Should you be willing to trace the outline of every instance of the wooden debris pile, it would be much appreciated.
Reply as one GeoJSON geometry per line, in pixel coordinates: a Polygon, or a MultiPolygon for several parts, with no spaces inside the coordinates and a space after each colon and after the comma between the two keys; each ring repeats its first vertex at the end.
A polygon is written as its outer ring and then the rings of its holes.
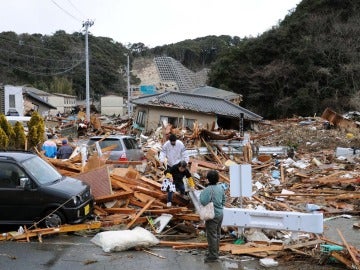
{"type": "MultiPolygon", "coordinates": [[[[358,156],[338,157],[335,153],[336,147],[350,147],[359,148],[359,130],[353,129],[353,125],[348,125],[344,128],[329,127],[323,124],[325,120],[317,117],[307,118],[298,118],[273,121],[265,121],[257,126],[256,131],[249,132],[249,142],[241,144],[244,138],[237,135],[236,131],[227,131],[203,130],[195,125],[194,130],[185,132],[166,127],[160,131],[161,136],[148,138],[143,145],[146,152],[147,164],[145,171],[141,172],[136,169],[136,164],[128,164],[129,168],[117,168],[113,165],[107,164],[106,156],[99,158],[95,155],[90,158],[85,165],[81,163],[81,155],[75,155],[68,160],[47,159],[64,174],[76,177],[92,185],[96,201],[95,213],[102,227],[119,225],[125,228],[142,225],[155,233],[154,220],[164,214],[173,216],[164,230],[156,235],[163,240],[160,245],[171,246],[176,249],[197,248],[206,248],[206,241],[200,241],[204,225],[199,219],[189,199],[176,194],[173,201],[174,207],[166,208],[166,194],[160,190],[164,172],[158,167],[158,152],[168,132],[177,133],[190,151],[199,152],[191,156],[191,171],[195,177],[196,188],[200,190],[206,185],[205,176],[208,169],[215,169],[219,171],[221,179],[225,186],[230,184],[229,166],[233,164],[251,164],[252,172],[253,196],[249,198],[231,198],[228,189],[226,207],[262,208],[268,210],[305,212],[322,211],[325,218],[343,214],[360,215],[360,161],[358,156]],[[260,149],[267,146],[272,147],[284,146],[288,151],[278,153],[261,153],[260,149]],[[228,145],[239,143],[234,151],[228,145]],[[179,242],[193,237],[194,242],[179,242]]],[[[350,269],[355,265],[359,270],[359,247],[349,243],[338,230],[343,243],[338,243],[315,234],[306,234],[306,238],[299,238],[296,242],[290,241],[291,232],[256,230],[261,235],[260,239],[252,239],[252,229],[246,229],[243,236],[244,243],[237,243],[239,235],[234,236],[238,228],[223,228],[224,237],[221,244],[221,251],[225,254],[237,255],[245,254],[261,258],[282,258],[288,261],[296,257],[316,259],[319,263],[327,263],[330,258],[334,258],[350,269]]]]}

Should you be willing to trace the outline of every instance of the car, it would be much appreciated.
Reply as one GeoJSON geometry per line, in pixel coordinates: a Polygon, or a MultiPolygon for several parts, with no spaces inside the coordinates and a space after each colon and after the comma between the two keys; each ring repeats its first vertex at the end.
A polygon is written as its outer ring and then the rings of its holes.
{"type": "Polygon", "coordinates": [[[88,147],[95,147],[95,143],[98,142],[101,149],[114,145],[116,147],[110,153],[108,159],[116,161],[144,161],[145,157],[144,153],[141,147],[133,136],[127,135],[110,135],[106,137],[100,136],[96,136],[90,137],[87,143],[88,147]]]}
{"type": "Polygon", "coordinates": [[[19,114],[17,110],[13,108],[10,108],[7,113],[6,115],[9,116],[19,116],[19,114]]]}
{"type": "Polygon", "coordinates": [[[94,206],[94,199],[89,184],[77,179],[61,175],[55,168],[37,155],[31,152],[21,151],[0,151],[0,224],[18,224],[22,225],[35,223],[42,227],[57,227],[64,224],[76,224],[82,222],[92,215],[94,206]]]}

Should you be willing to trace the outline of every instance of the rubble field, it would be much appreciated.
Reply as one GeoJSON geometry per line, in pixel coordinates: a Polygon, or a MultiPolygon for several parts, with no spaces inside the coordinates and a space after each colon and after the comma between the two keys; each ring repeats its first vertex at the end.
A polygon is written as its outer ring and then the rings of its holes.
{"type": "MultiPolygon", "coordinates": [[[[78,140],[86,140],[87,136],[120,132],[137,134],[147,158],[145,162],[108,162],[106,153],[112,148],[102,149],[103,155],[92,153],[83,164],[77,139],[73,139],[74,152],[69,160],[48,159],[40,150],[39,155],[57,168],[60,173],[77,178],[90,184],[96,201],[95,212],[96,218],[83,224],[73,225],[64,225],[56,229],[48,228],[44,229],[33,227],[25,229],[24,233],[2,235],[2,240],[19,240],[38,238],[42,242],[42,235],[73,231],[97,231],[131,229],[140,226],[150,231],[160,240],[158,245],[171,247],[175,250],[203,249],[207,247],[203,223],[196,212],[193,202],[189,197],[175,194],[172,207],[166,207],[166,193],[160,190],[164,175],[163,170],[159,167],[158,154],[167,134],[174,133],[184,142],[190,154],[190,170],[194,177],[197,191],[203,189],[206,184],[205,174],[209,169],[217,169],[220,174],[220,180],[226,190],[227,198],[226,207],[261,210],[323,214],[325,230],[326,226],[325,221],[342,216],[346,218],[360,216],[360,158],[358,150],[360,146],[360,129],[354,125],[344,127],[337,123],[330,123],[321,117],[292,117],[294,118],[260,122],[254,128],[241,135],[238,131],[204,130],[195,125],[193,130],[183,130],[170,127],[162,127],[152,134],[143,135],[135,131],[129,121],[117,124],[102,124],[101,119],[96,119],[97,127],[78,140]],[[252,197],[230,197],[230,181],[229,167],[235,164],[251,164],[252,197]],[[166,216],[166,224],[162,223],[166,216]]],[[[360,228],[359,223],[354,223],[352,228],[338,228],[336,232],[341,240],[339,243],[320,234],[304,232],[300,234],[284,230],[275,230],[255,228],[240,229],[232,226],[223,227],[223,235],[220,248],[222,257],[233,258],[240,256],[251,256],[262,260],[263,264],[279,263],[282,265],[301,260],[318,264],[335,264],[351,269],[360,269],[360,244],[344,237],[343,230],[360,228]]]]}

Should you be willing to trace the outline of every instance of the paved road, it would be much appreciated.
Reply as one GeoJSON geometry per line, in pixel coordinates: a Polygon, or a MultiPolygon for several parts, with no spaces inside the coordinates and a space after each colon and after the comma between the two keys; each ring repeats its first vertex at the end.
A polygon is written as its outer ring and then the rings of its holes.
{"type": "MultiPolygon", "coordinates": [[[[209,269],[232,269],[251,270],[266,269],[259,265],[258,259],[245,256],[237,256],[225,255],[219,262],[208,264],[203,264],[204,250],[182,251],[176,251],[170,248],[152,247],[151,252],[160,256],[152,255],[143,251],[129,251],[106,253],[99,247],[94,244],[90,241],[93,236],[86,236],[62,234],[43,238],[43,243],[39,243],[33,238],[31,243],[23,242],[12,242],[10,241],[0,242],[0,269],[23,270],[32,269],[41,270],[45,269],[58,270],[70,269],[73,270],[109,270],[113,269],[136,270],[140,269],[153,270],[172,269],[176,270],[209,269]]],[[[324,235],[329,238],[341,242],[334,229],[339,228],[343,232],[344,236],[350,243],[359,247],[360,231],[352,229],[352,224],[359,221],[358,217],[350,220],[341,218],[325,222],[326,229],[324,235]]],[[[323,270],[344,269],[344,265],[332,265],[318,266],[317,262],[300,260],[298,261],[284,262],[280,262],[278,267],[269,269],[286,270],[298,270],[306,269],[323,270]]]]}

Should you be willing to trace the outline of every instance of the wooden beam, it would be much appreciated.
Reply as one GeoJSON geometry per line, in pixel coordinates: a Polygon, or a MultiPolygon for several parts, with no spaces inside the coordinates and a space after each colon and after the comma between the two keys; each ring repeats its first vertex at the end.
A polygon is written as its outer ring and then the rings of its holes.
{"type": "Polygon", "coordinates": [[[187,249],[202,248],[206,248],[208,247],[208,243],[188,243],[190,244],[176,245],[172,246],[173,249],[187,249]]]}
{"type": "Polygon", "coordinates": [[[359,261],[353,252],[350,246],[347,242],[339,229],[336,229],[345,246],[349,253],[351,257],[354,264],[356,265],[357,269],[360,269],[360,263],[359,261]]]}
{"type": "Polygon", "coordinates": [[[114,214],[134,214],[136,213],[136,209],[132,208],[108,208],[104,209],[107,213],[114,214]]]}
{"type": "Polygon", "coordinates": [[[3,240],[17,240],[28,239],[31,237],[40,237],[39,239],[41,240],[41,235],[59,234],[57,233],[72,232],[93,229],[97,229],[101,228],[102,224],[101,222],[92,222],[90,223],[85,223],[73,225],[63,225],[59,227],[55,228],[46,228],[40,229],[26,230],[26,233],[20,234],[13,234],[7,233],[0,235],[0,241],[3,240]]]}
{"type": "Polygon", "coordinates": [[[291,245],[284,246],[284,249],[296,249],[300,248],[305,247],[316,245],[324,243],[324,241],[320,239],[316,239],[318,240],[309,241],[302,243],[291,245]]]}
{"type": "Polygon", "coordinates": [[[100,203],[112,201],[119,199],[126,198],[130,195],[133,195],[133,192],[131,191],[124,191],[122,192],[117,192],[113,194],[106,196],[102,196],[95,198],[96,203],[100,203]]]}
{"type": "Polygon", "coordinates": [[[242,246],[237,246],[232,250],[231,251],[232,254],[250,254],[259,252],[276,251],[280,251],[284,249],[284,247],[282,246],[275,245],[271,245],[269,246],[254,247],[242,246]]]}
{"type": "Polygon", "coordinates": [[[151,205],[155,200],[155,198],[154,198],[150,200],[141,210],[134,218],[131,222],[127,224],[126,228],[128,229],[135,223],[136,219],[140,217],[151,205]]]}
{"type": "Polygon", "coordinates": [[[332,253],[331,251],[331,257],[332,257],[336,259],[341,262],[347,266],[348,267],[346,268],[353,269],[352,264],[353,266],[353,263],[338,252],[333,251],[332,253]]]}

